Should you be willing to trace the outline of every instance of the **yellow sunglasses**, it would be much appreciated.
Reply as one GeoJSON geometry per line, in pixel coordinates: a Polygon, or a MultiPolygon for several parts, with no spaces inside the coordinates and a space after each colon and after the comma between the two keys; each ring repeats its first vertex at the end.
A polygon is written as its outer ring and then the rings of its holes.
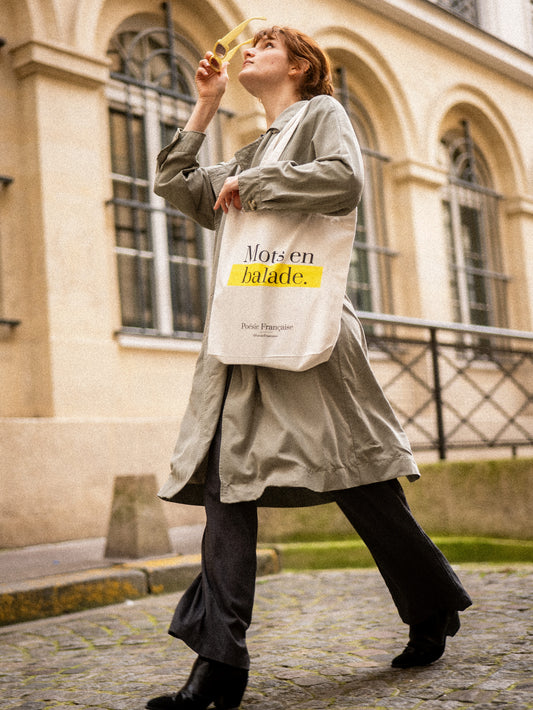
{"type": "Polygon", "coordinates": [[[245,41],[237,45],[230,50],[229,46],[238,35],[245,29],[248,24],[254,20],[266,20],[266,17],[253,17],[242,22],[222,38],[217,40],[213,49],[213,55],[209,60],[210,66],[217,72],[221,71],[223,62],[230,62],[238,49],[245,45],[253,42],[253,38],[245,41]]]}

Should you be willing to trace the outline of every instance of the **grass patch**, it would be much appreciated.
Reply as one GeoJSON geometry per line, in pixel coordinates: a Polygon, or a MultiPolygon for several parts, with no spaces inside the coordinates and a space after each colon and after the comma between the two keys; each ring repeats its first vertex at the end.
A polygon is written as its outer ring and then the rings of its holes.
{"type": "MultiPolygon", "coordinates": [[[[333,541],[279,543],[274,545],[280,554],[282,570],[307,570],[374,567],[375,563],[362,540],[331,540],[333,541]]],[[[433,540],[446,556],[451,563],[502,562],[511,563],[533,563],[533,541],[469,537],[432,537],[433,540]]]]}

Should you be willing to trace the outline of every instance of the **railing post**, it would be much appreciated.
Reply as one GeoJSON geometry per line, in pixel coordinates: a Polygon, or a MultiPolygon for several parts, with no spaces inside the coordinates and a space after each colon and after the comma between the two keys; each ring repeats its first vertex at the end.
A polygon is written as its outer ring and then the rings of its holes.
{"type": "Polygon", "coordinates": [[[446,459],[446,441],[444,429],[442,397],[440,378],[438,351],[437,332],[437,328],[430,328],[430,342],[433,370],[433,386],[436,415],[439,457],[442,461],[446,459]]]}

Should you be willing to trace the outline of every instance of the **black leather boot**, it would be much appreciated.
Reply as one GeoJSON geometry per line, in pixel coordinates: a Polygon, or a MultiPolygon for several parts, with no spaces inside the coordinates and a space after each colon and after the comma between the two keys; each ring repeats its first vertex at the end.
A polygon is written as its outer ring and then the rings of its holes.
{"type": "Polygon", "coordinates": [[[148,701],[145,707],[149,710],[205,710],[213,702],[218,710],[237,710],[244,694],[248,679],[248,670],[203,658],[199,656],[193,665],[189,678],[183,688],[174,694],[155,697],[148,701]]]}
{"type": "Polygon", "coordinates": [[[417,666],[427,666],[440,658],[445,650],[446,636],[454,636],[460,628],[459,616],[457,611],[450,611],[442,610],[423,621],[410,626],[409,641],[403,652],[392,660],[391,666],[395,668],[409,668],[417,666]]]}

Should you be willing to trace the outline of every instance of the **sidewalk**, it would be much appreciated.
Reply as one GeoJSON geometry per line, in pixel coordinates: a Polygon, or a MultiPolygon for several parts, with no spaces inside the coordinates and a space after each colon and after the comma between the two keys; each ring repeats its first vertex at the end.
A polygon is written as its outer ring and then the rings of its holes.
{"type": "MultiPolygon", "coordinates": [[[[169,529],[169,533],[173,554],[159,558],[132,560],[111,560],[104,557],[106,539],[102,538],[73,541],[0,551],[0,626],[28,621],[141,598],[147,595],[167,593],[184,590],[200,571],[200,549],[203,524],[169,529]]],[[[273,550],[260,550],[258,556],[258,576],[279,572],[279,557],[273,550]]]]}

